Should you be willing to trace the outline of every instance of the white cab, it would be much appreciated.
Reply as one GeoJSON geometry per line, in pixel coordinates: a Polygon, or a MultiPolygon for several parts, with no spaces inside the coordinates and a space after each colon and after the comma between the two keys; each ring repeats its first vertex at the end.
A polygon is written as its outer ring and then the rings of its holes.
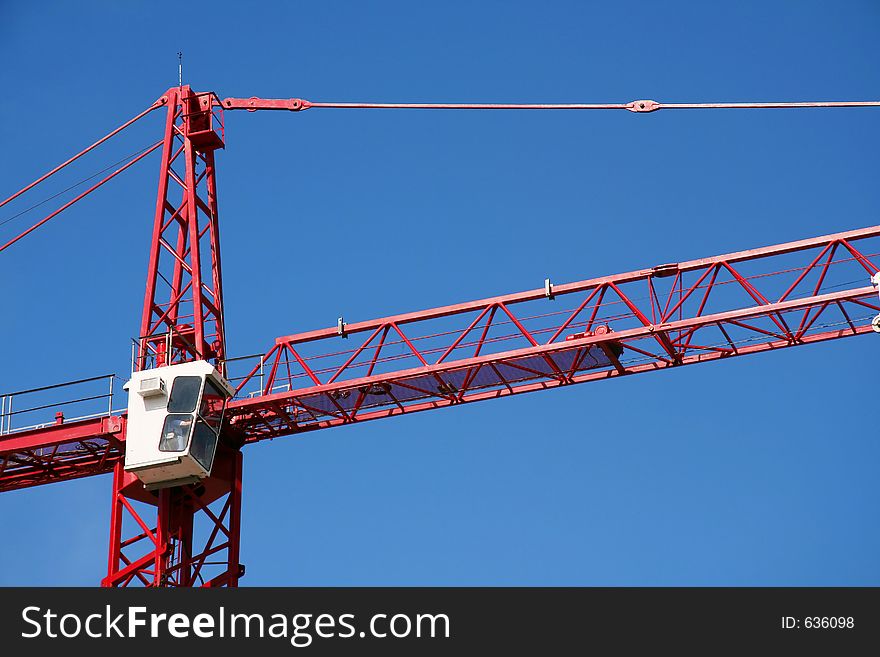
{"type": "Polygon", "coordinates": [[[210,475],[226,402],[234,395],[234,388],[207,361],[194,361],[134,373],[125,388],[129,393],[125,457],[125,469],[133,473],[151,490],[197,481],[210,475]]]}

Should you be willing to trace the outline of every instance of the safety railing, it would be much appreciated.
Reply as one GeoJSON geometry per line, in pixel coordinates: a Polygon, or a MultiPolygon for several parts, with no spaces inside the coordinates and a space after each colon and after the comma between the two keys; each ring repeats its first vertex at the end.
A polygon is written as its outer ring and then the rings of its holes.
{"type": "Polygon", "coordinates": [[[7,393],[0,394],[0,435],[40,428],[51,425],[97,417],[113,415],[123,411],[114,409],[114,384],[118,377],[114,374],[103,375],[7,393]]]}
{"type": "Polygon", "coordinates": [[[141,369],[151,369],[178,362],[183,362],[192,359],[196,351],[195,345],[180,332],[170,328],[166,333],[141,336],[131,339],[131,372],[141,369]],[[142,362],[139,369],[137,365],[142,362]]]}
{"type": "MultiPolygon", "coordinates": [[[[256,369],[256,373],[251,379],[251,389],[239,391],[236,397],[253,397],[265,394],[264,390],[266,373],[265,353],[257,353],[225,359],[223,362],[227,379],[236,389],[243,380],[248,379],[248,372],[256,369]]],[[[289,391],[290,386],[286,385],[284,391],[289,391]]],[[[279,392],[284,390],[278,389],[270,392],[279,392]]]]}
{"type": "Polygon", "coordinates": [[[225,128],[223,110],[219,97],[213,92],[202,92],[193,94],[184,99],[184,110],[182,116],[188,124],[188,135],[197,145],[211,148],[222,147],[225,139],[225,128]]]}

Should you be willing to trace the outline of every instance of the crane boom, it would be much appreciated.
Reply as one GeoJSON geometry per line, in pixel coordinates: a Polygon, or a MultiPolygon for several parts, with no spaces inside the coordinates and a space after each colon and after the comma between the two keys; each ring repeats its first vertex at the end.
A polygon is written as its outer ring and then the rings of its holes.
{"type": "Polygon", "coordinates": [[[230,424],[249,442],[301,432],[515,394],[722,359],[871,332],[870,317],[880,310],[871,278],[878,270],[872,260],[880,250],[880,226],[872,227],[709,258],[669,264],[578,282],[519,293],[277,338],[274,345],[238,383],[239,398],[230,404],[230,424]],[[355,347],[339,349],[340,336],[358,338],[355,347]]]}
{"type": "Polygon", "coordinates": [[[64,422],[12,433],[0,436],[0,492],[112,472],[114,466],[124,455],[125,418],[113,415],[68,422],[64,422]]]}
{"type": "MultiPolygon", "coordinates": [[[[870,282],[880,250],[880,225],[820,237],[585,280],[476,301],[279,337],[254,367],[236,379],[239,393],[228,408],[228,427],[244,443],[470,402],[700,363],[868,333],[872,330],[867,316],[880,312],[876,289],[870,282]],[[358,339],[354,345],[340,350],[343,338],[358,339]]],[[[106,416],[0,435],[0,491],[110,472],[123,453],[125,415],[106,416]]]]}

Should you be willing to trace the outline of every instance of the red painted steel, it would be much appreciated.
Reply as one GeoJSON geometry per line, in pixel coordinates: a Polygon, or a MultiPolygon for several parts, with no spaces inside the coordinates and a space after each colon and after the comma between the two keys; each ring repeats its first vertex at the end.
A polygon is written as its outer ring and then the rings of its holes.
{"type": "MultiPolygon", "coordinates": [[[[528,104],[312,102],[302,99],[220,98],[182,85],[171,89],[149,108],[1,203],[2,207],[160,106],[167,107],[161,161],[146,291],[135,366],[139,369],[198,359],[211,360],[238,385],[238,396],[231,403],[211,478],[195,484],[150,493],[123,466],[126,420],[124,414],[65,422],[60,412],[54,425],[0,434],[0,492],[113,471],[110,550],[104,586],[235,586],[244,570],[239,561],[242,465],[240,445],[269,438],[527,392],[729,358],[872,332],[868,315],[880,311],[876,286],[869,284],[880,249],[880,226],[692,261],[666,264],[616,275],[280,337],[260,361],[236,375],[227,371],[246,361],[226,360],[214,150],[224,147],[223,110],[303,110],[308,108],[523,110],[615,109],[647,114],[661,109],[877,107],[880,101],[781,103],[660,103],[651,99],[612,104],[528,104]]],[[[10,245],[89,193],[90,189],[3,247],[10,245]]],[[[153,150],[149,150],[100,182],[93,190],[153,150]]]]}
{"type": "Polygon", "coordinates": [[[301,432],[542,389],[703,362],[870,332],[869,315],[878,312],[877,291],[869,279],[877,272],[876,257],[880,250],[880,226],[708,258],[670,264],[552,287],[553,302],[542,289],[345,325],[346,338],[361,337],[355,345],[344,349],[336,327],[282,337],[238,382],[239,397],[229,405],[230,425],[249,442],[301,432]]]}
{"type": "Polygon", "coordinates": [[[215,361],[222,370],[225,347],[216,176],[214,150],[224,147],[222,113],[213,94],[196,94],[187,86],[167,90],[167,112],[157,199],[136,365],[138,369],[199,359],[215,361]]]}
{"type": "Polygon", "coordinates": [[[5,243],[0,248],[0,252],[2,252],[40,227],[68,208],[128,169],[142,159],[156,150],[161,145],[160,141],[123,165],[80,194],[63,205],[59,208],[37,222],[27,229],[5,243]]]}
{"type": "Polygon", "coordinates": [[[95,142],[45,174],[8,197],[0,203],[0,207],[4,206],[15,199],[49,178],[59,171],[93,150],[145,116],[154,110],[160,107],[167,102],[167,98],[164,96],[155,101],[151,106],[95,142]]]}
{"type": "MultiPolygon", "coordinates": [[[[362,338],[355,346],[341,340],[335,327],[281,337],[262,359],[267,373],[260,382],[259,364],[237,381],[240,395],[230,404],[228,428],[236,441],[251,441],[514,394],[721,359],[867,333],[871,330],[865,315],[880,311],[876,288],[869,284],[880,247],[880,225],[821,237],[553,286],[554,301],[548,301],[542,289],[345,325],[346,336],[362,338]]],[[[105,435],[104,418],[0,437],[0,491],[110,471],[120,456],[124,425],[113,432],[116,440],[95,441],[105,435]],[[44,449],[35,460],[26,453],[36,448],[44,449]],[[95,438],[83,448],[83,438],[95,438]]]]}
{"type": "MultiPolygon", "coordinates": [[[[195,360],[212,360],[223,373],[225,349],[216,177],[214,150],[224,147],[222,110],[214,94],[193,92],[188,86],[169,89],[158,193],[136,367],[141,369],[195,360]]],[[[197,483],[148,493],[135,475],[125,472],[121,460],[115,464],[108,574],[102,582],[103,586],[236,586],[243,569],[239,563],[242,456],[237,446],[225,446],[218,452],[210,478],[197,483]],[[216,567],[219,553],[226,556],[218,573],[216,567]]]]}
{"type": "Polygon", "coordinates": [[[275,110],[298,111],[311,107],[311,103],[298,98],[282,99],[266,99],[255,97],[249,98],[229,98],[223,99],[220,103],[223,108],[229,110],[234,110],[243,109],[251,112],[259,110],[275,110]]]}
{"type": "Polygon", "coordinates": [[[239,563],[241,502],[242,456],[239,450],[225,448],[217,452],[211,478],[195,484],[163,489],[154,493],[147,492],[135,475],[125,472],[122,461],[117,461],[113,470],[113,489],[108,574],[102,581],[103,587],[122,587],[137,585],[154,587],[237,586],[238,580],[244,573],[244,567],[239,563]]]}
{"type": "Polygon", "coordinates": [[[110,472],[123,455],[125,428],[125,417],[109,416],[47,426],[0,436],[0,492],[84,477],[110,472]]]}

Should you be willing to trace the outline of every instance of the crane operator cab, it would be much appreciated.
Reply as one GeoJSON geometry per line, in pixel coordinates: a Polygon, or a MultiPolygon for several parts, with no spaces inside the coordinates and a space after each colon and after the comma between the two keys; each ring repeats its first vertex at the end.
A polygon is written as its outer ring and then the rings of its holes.
{"type": "Polygon", "coordinates": [[[210,476],[226,403],[234,395],[234,389],[211,364],[205,361],[195,361],[131,373],[131,379],[124,387],[129,393],[125,458],[125,470],[134,473],[144,484],[148,490],[152,490],[191,483],[210,476]]]}

